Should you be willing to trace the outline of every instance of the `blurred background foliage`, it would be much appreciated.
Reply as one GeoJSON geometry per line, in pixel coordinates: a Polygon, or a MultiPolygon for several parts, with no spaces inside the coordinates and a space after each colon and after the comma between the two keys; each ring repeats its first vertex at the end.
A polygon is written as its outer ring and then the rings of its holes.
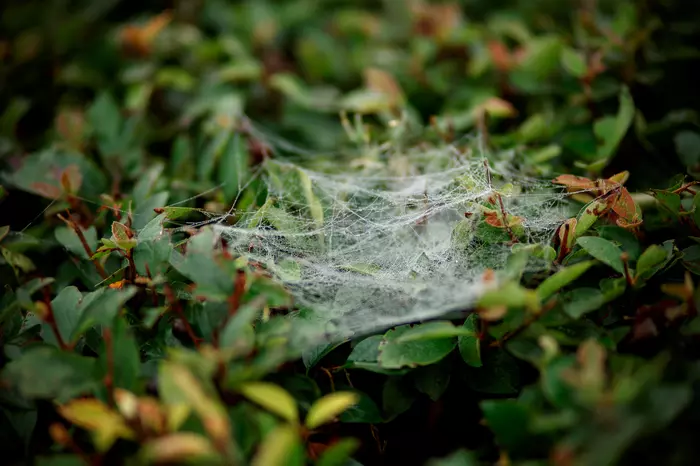
{"type": "MultiPolygon", "coordinates": [[[[72,450],[64,459],[45,459],[40,464],[86,464],[55,423],[59,417],[52,401],[64,403],[89,387],[107,402],[105,389],[85,374],[107,363],[99,325],[108,328],[123,352],[117,386],[141,396],[159,394],[163,406],[142,399],[144,412],[177,416],[174,400],[187,400],[203,420],[221,422],[219,431],[189,418],[183,429],[203,437],[143,437],[167,439],[221,463],[294,464],[448,464],[596,465],[611,464],[694,464],[694,437],[699,421],[696,291],[684,274],[700,271],[694,198],[681,198],[679,174],[694,180],[700,172],[700,98],[696,90],[700,27],[698,2],[682,0],[470,0],[447,2],[408,0],[248,0],[116,1],[40,0],[3,3],[0,12],[0,157],[4,175],[0,196],[3,296],[4,382],[18,382],[19,390],[0,394],[3,409],[2,452],[10,458],[72,450]],[[236,198],[240,209],[257,209],[260,200],[237,193],[252,167],[275,152],[313,164],[336,164],[342,153],[363,151],[363,137],[394,144],[445,141],[456,146],[472,144],[461,136],[480,133],[492,151],[505,154],[526,176],[551,177],[570,172],[597,180],[628,169],[627,189],[638,193],[656,187],[661,210],[644,218],[653,228],[637,239],[611,228],[598,230],[636,261],[649,244],[660,243],[647,275],[664,272],[664,279],[626,294],[617,293],[619,282],[603,274],[564,295],[564,310],[514,341],[505,352],[497,344],[476,357],[462,337],[421,367],[382,369],[376,345],[394,341],[391,331],[365,344],[325,348],[290,364],[273,343],[285,328],[270,324],[256,329],[258,341],[231,329],[230,341],[243,341],[245,356],[215,388],[211,352],[195,352],[184,321],[157,323],[168,291],[159,288],[158,303],[144,313],[130,312],[146,329],[119,317],[110,321],[93,316],[59,330],[81,338],[81,350],[22,352],[41,327],[34,301],[49,277],[55,277],[54,292],[43,298],[65,312],[81,307],[78,290],[55,296],[70,284],[91,290],[105,279],[70,231],[79,224],[92,251],[109,235],[126,252],[130,241],[110,224],[110,207],[134,208],[134,231],[148,226],[158,208],[173,203],[225,213],[236,198]],[[320,435],[297,439],[286,424],[297,426],[296,403],[307,413],[322,394],[336,389],[365,390],[361,402],[320,435]],[[677,311],[688,318],[683,331],[625,346],[624,331],[645,336],[674,325],[668,314],[677,311]],[[240,385],[266,376],[295,396],[292,402],[269,387],[240,385]],[[606,301],[598,309],[588,301],[600,278],[606,301]],[[170,346],[183,350],[160,369],[157,362],[170,346]],[[39,389],[36,380],[49,367],[45,383],[56,385],[39,389]],[[622,333],[600,328],[627,322],[622,333]],[[398,138],[391,125],[398,120],[405,130],[398,138]],[[230,450],[226,428],[236,426],[230,450]],[[72,210],[68,224],[55,215],[72,210]],[[268,139],[250,129],[244,114],[268,139]],[[355,132],[358,114],[366,126],[355,132]]],[[[137,453],[145,463],[163,460],[173,443],[130,444],[136,424],[114,430],[114,411],[88,406],[101,422],[63,405],[61,416],[100,438],[123,438],[102,457],[99,445],[78,431],[76,443],[92,455],[89,464],[121,464],[137,453]]],[[[133,296],[111,290],[91,297],[112,317],[133,296]]],[[[189,300],[185,310],[200,334],[217,327],[198,316],[204,304],[189,300]]],[[[156,249],[140,252],[156,275],[167,269],[167,260],[156,249]]],[[[266,299],[284,302],[284,292],[263,280],[256,282],[266,299]]],[[[111,256],[105,267],[118,273],[121,262],[111,256]]],[[[190,279],[200,271],[192,264],[183,273],[190,279]]],[[[238,276],[235,265],[218,272],[238,276]]],[[[162,422],[159,414],[139,422],[162,422]]],[[[141,261],[132,267],[146,275],[141,261]]]]}

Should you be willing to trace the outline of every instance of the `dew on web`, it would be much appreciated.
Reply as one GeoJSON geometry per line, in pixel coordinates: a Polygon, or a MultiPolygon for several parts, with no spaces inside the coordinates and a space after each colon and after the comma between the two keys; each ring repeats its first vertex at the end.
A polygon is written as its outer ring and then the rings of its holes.
{"type": "Polygon", "coordinates": [[[502,192],[505,212],[521,219],[520,242],[530,244],[549,243],[555,230],[567,216],[561,205],[563,193],[548,182],[520,176],[503,163],[497,164],[487,173],[482,155],[465,156],[450,148],[433,149],[428,158],[424,149],[416,149],[388,155],[386,163],[343,171],[320,171],[276,156],[265,161],[259,175],[266,181],[267,201],[259,210],[249,213],[239,213],[233,226],[216,221],[215,228],[226,240],[231,252],[262,264],[292,292],[297,306],[306,309],[297,337],[311,344],[370,333],[388,327],[440,317],[452,312],[468,309],[493,282],[483,279],[486,269],[501,269],[512,252],[507,240],[488,241],[479,232],[482,208],[496,191],[502,192]],[[401,158],[401,163],[392,166],[392,158],[401,158]]]}

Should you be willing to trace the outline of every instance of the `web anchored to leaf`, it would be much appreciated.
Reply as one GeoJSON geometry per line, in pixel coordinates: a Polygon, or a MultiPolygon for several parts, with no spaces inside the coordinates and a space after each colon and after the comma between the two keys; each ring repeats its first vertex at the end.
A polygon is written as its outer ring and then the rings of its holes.
{"type": "MultiPolygon", "coordinates": [[[[260,209],[235,215],[235,222],[225,223],[223,218],[213,226],[225,241],[232,255],[245,257],[250,263],[259,265],[284,283],[293,294],[297,311],[293,315],[301,330],[296,334],[304,344],[338,339],[400,324],[428,319],[468,309],[480,295],[497,281],[499,276],[485,271],[502,269],[514,247],[538,248],[550,242],[556,228],[567,217],[560,202],[564,194],[551,185],[516,176],[498,163],[492,169],[482,156],[455,156],[455,151],[445,148],[428,153],[418,150],[399,155],[387,155],[386,161],[348,173],[319,172],[276,158],[265,161],[262,174],[267,195],[260,209]]],[[[540,266],[554,259],[540,254],[540,266]]],[[[529,264],[537,267],[537,253],[529,264]]]]}

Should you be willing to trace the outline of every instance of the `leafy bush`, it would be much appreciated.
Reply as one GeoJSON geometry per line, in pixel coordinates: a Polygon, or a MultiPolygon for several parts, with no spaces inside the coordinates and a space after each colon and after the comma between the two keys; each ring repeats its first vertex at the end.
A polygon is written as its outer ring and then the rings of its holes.
{"type": "Polygon", "coordinates": [[[697,276],[700,272],[700,137],[697,96],[688,69],[696,60],[699,16],[687,1],[561,3],[557,1],[357,2],[294,0],[178,2],[168,11],[158,2],[51,2],[3,5],[0,78],[2,181],[0,201],[2,380],[0,448],[8,464],[347,464],[516,465],[694,464],[693,434],[698,426],[699,338],[697,276]]]}

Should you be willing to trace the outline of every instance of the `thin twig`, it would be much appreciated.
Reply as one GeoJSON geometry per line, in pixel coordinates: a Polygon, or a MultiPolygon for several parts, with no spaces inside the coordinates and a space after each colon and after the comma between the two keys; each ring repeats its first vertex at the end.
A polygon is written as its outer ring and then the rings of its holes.
{"type": "Polygon", "coordinates": [[[103,380],[107,392],[108,402],[110,406],[115,406],[114,387],[114,351],[112,333],[110,328],[103,328],[103,335],[105,346],[107,369],[107,373],[103,380]]]}
{"type": "Polygon", "coordinates": [[[44,297],[43,303],[47,306],[47,315],[45,316],[45,320],[49,325],[53,332],[55,336],[59,346],[63,350],[70,350],[72,349],[71,345],[66,344],[61,335],[56,321],[51,301],[49,289],[48,287],[44,287],[43,291],[44,297]]]}
{"type": "Polygon", "coordinates": [[[201,348],[200,347],[200,338],[196,336],[196,335],[189,322],[179,302],[176,298],[171,288],[167,283],[164,286],[165,295],[168,302],[171,310],[175,312],[182,320],[188,335],[197,349],[201,348]]]}
{"type": "Polygon", "coordinates": [[[58,214],[58,218],[68,225],[77,235],[84,249],[88,256],[96,267],[97,271],[103,279],[107,279],[109,276],[98,259],[92,259],[93,253],[79,225],[72,221],[64,217],[60,214],[58,214]]]}
{"type": "Polygon", "coordinates": [[[519,243],[518,239],[508,224],[507,215],[501,194],[494,190],[492,184],[492,177],[490,168],[488,160],[484,159],[484,165],[486,170],[488,186],[490,191],[493,191],[498,201],[503,224],[510,238],[512,243],[519,243]]]}

